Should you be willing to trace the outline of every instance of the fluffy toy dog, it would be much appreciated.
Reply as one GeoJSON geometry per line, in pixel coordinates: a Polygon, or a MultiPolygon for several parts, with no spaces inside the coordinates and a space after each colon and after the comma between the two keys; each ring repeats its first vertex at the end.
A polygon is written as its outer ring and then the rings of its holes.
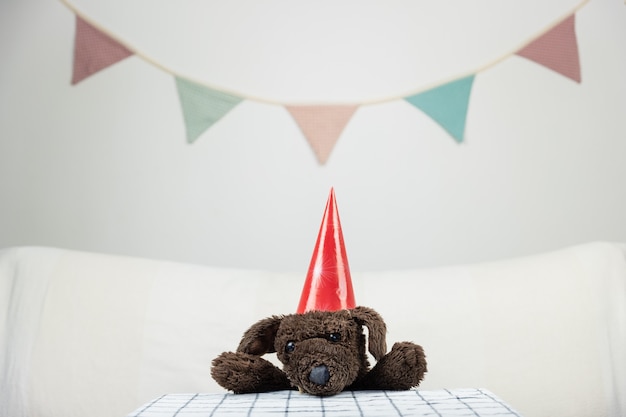
{"type": "Polygon", "coordinates": [[[313,311],[283,316],[274,316],[259,321],[245,332],[236,352],[224,352],[212,361],[211,375],[221,386],[236,393],[263,392],[296,388],[307,393],[322,396],[332,395],[344,390],[365,390],[370,389],[403,390],[418,386],[428,368],[422,347],[410,342],[395,343],[390,352],[386,353],[386,326],[380,315],[371,308],[357,307],[349,310],[329,311],[313,311]],[[362,325],[368,328],[368,349],[378,363],[370,370],[366,352],[366,343],[362,325]],[[278,358],[283,365],[283,371],[260,356],[276,351],[278,358]]]}

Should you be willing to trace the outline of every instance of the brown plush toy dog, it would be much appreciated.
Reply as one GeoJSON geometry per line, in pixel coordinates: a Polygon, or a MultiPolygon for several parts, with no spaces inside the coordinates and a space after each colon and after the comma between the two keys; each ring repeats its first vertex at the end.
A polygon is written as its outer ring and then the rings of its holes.
{"type": "Polygon", "coordinates": [[[236,393],[263,392],[296,388],[307,393],[322,396],[332,395],[344,390],[365,390],[370,389],[403,390],[418,386],[428,368],[422,347],[410,342],[395,343],[390,352],[386,353],[386,326],[380,315],[371,308],[355,307],[354,309],[334,311],[313,311],[283,316],[274,316],[259,321],[245,332],[236,352],[224,352],[212,361],[211,375],[221,386],[236,393]],[[368,327],[368,343],[369,351],[378,363],[370,370],[366,352],[366,344],[362,326],[368,327]],[[278,358],[283,365],[283,371],[260,356],[276,351],[278,358]]]}

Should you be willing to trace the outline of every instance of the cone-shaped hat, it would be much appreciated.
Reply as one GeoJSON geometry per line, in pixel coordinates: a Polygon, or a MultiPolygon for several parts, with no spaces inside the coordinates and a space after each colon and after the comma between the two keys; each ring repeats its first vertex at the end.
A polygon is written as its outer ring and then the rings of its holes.
{"type": "Polygon", "coordinates": [[[297,312],[299,314],[314,310],[333,311],[344,309],[351,309],[355,307],[355,301],[350,273],[339,216],[335,200],[334,189],[331,188],[317,240],[304,285],[297,312]]]}

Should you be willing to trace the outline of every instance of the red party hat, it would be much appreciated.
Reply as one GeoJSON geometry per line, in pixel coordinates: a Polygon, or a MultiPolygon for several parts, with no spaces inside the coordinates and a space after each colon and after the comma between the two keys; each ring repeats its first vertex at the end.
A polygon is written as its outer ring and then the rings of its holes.
{"type": "Polygon", "coordinates": [[[334,189],[331,188],[317,240],[304,285],[297,312],[299,314],[314,310],[333,311],[344,309],[351,309],[355,307],[355,301],[350,273],[339,216],[335,200],[334,189]]]}

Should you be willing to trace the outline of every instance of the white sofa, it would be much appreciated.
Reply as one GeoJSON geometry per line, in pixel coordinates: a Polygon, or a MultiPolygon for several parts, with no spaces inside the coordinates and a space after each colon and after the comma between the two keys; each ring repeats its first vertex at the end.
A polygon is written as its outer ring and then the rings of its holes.
{"type": "MultiPolygon", "coordinates": [[[[210,377],[210,362],[218,353],[235,349],[244,330],[256,321],[269,315],[295,312],[306,272],[292,274],[228,269],[38,247],[0,250],[0,417],[123,417],[147,401],[166,393],[223,391],[210,377]]],[[[375,308],[387,320],[389,346],[395,341],[411,340],[424,345],[430,368],[420,389],[483,387],[493,392],[526,417],[579,417],[626,416],[626,244],[592,243],[534,256],[481,264],[429,269],[358,273],[353,268],[352,277],[357,303],[375,308]]]]}

